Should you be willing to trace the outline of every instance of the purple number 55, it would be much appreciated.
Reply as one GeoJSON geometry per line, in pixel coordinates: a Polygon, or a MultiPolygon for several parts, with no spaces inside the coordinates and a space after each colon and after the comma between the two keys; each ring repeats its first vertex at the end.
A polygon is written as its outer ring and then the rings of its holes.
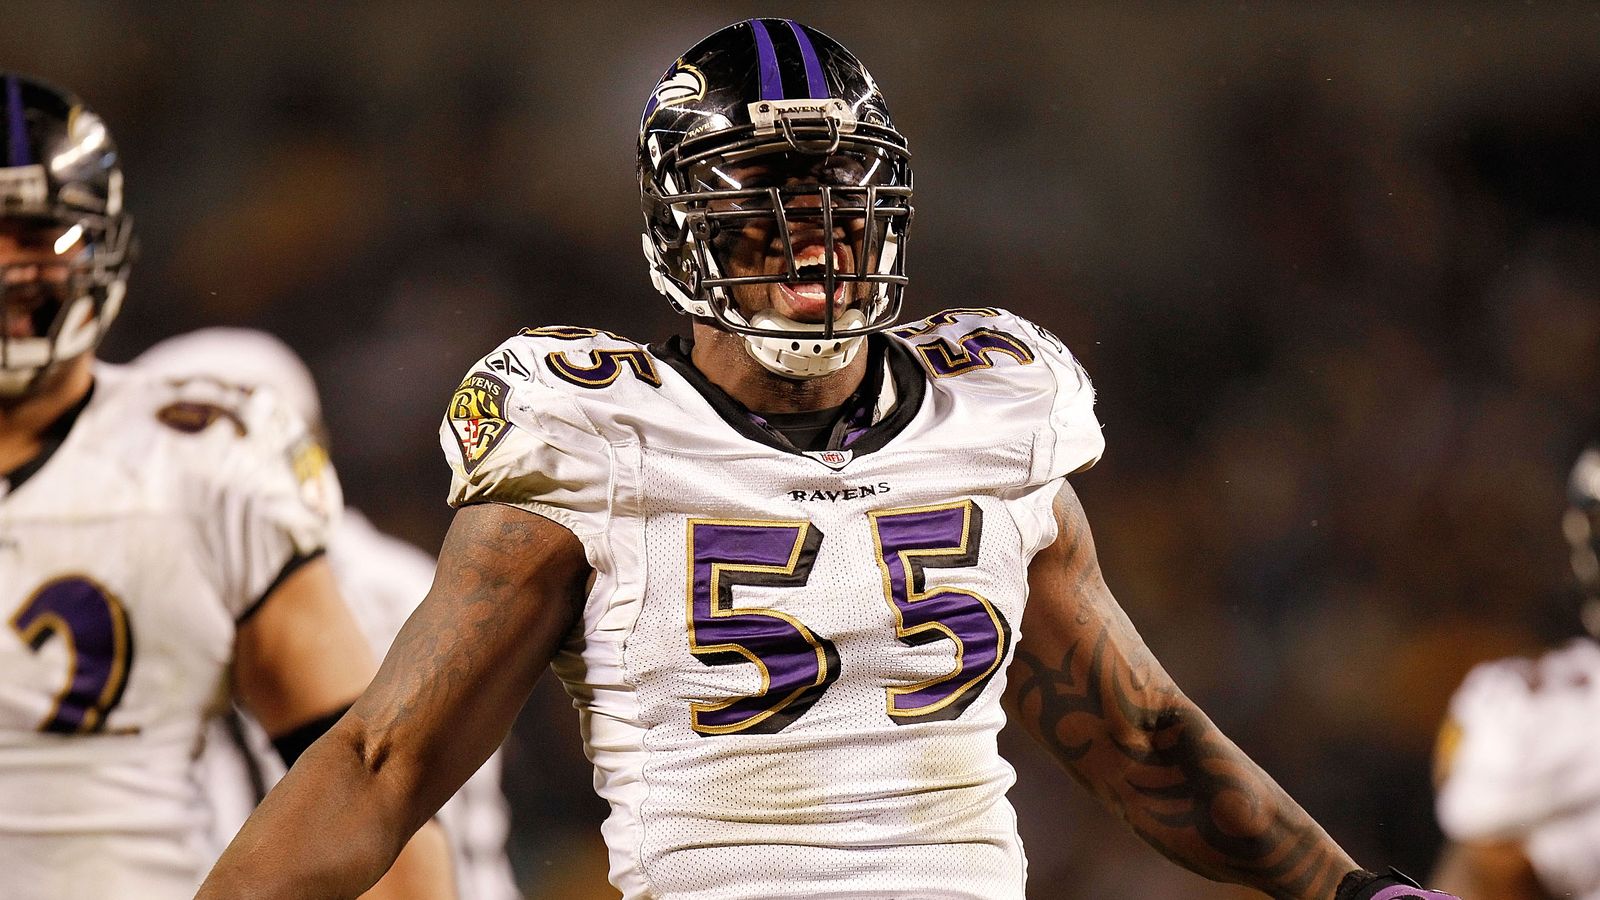
{"type": "MultiPolygon", "coordinates": [[[[691,703],[691,726],[698,734],[773,733],[782,730],[810,708],[839,676],[842,663],[833,644],[794,617],[771,609],[733,606],[732,587],[739,585],[800,588],[806,583],[822,540],[821,532],[805,521],[691,520],[687,541],[691,571],[688,611],[689,651],[705,665],[755,665],[762,679],[759,692],[716,703],[691,703]]],[[[925,569],[976,565],[982,525],[981,510],[969,499],[948,504],[869,512],[886,599],[896,612],[896,636],[909,647],[945,640],[952,644],[955,665],[949,673],[907,687],[886,687],[888,716],[897,724],[958,718],[1000,668],[1012,638],[1009,623],[993,603],[973,592],[956,588],[926,590],[925,569]]]]}
{"type": "Polygon", "coordinates": [[[926,590],[925,569],[976,566],[982,529],[982,511],[970,499],[948,504],[870,513],[886,593],[899,621],[895,635],[910,647],[946,640],[954,646],[955,664],[952,672],[914,685],[888,688],[887,712],[896,724],[958,718],[999,669],[1012,637],[1008,621],[989,600],[971,591],[955,588],[926,590]]]}
{"type": "Polygon", "coordinates": [[[689,523],[688,542],[692,569],[688,623],[691,654],[707,665],[755,664],[763,686],[757,694],[717,703],[691,705],[692,730],[704,735],[778,732],[804,713],[840,674],[840,661],[834,645],[791,616],[771,609],[733,608],[732,590],[736,585],[802,586],[809,576],[823,534],[806,521],[776,522],[693,520],[689,523]]]}

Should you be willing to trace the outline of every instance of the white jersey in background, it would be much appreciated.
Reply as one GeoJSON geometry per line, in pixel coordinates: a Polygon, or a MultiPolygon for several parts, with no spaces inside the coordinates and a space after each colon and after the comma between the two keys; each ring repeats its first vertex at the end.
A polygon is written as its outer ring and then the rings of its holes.
{"type": "Polygon", "coordinates": [[[210,863],[206,808],[193,772],[206,719],[224,707],[237,622],[249,615],[289,567],[322,551],[341,499],[325,453],[271,393],[202,381],[174,382],[132,369],[96,363],[93,390],[57,448],[0,483],[0,781],[0,895],[9,900],[77,900],[90,897],[163,900],[191,897],[210,863]]]}
{"type": "Polygon", "coordinates": [[[1056,537],[1051,505],[1064,476],[1093,464],[1103,447],[1086,374],[1052,335],[1009,313],[988,309],[951,310],[877,338],[867,384],[881,381],[876,407],[852,423],[846,449],[803,453],[787,448],[672,353],[594,330],[561,326],[524,331],[479,362],[453,397],[440,437],[454,470],[452,504],[492,501],[515,505],[559,522],[581,539],[597,576],[585,610],[552,666],[576,701],[598,791],[612,806],[603,830],[611,853],[611,879],[627,898],[1023,898],[1026,865],[1007,791],[1015,773],[996,751],[1005,673],[1022,621],[1029,561],[1056,537]]]}
{"type": "Polygon", "coordinates": [[[1536,660],[1508,659],[1481,665],[1472,671],[1454,697],[1440,750],[1443,779],[1437,799],[1437,817],[1446,835],[1455,842],[1514,841],[1522,847],[1542,885],[1554,896],[1600,900],[1600,643],[1581,638],[1536,660]]]}
{"type": "MultiPolygon", "coordinates": [[[[430,588],[436,564],[432,557],[409,544],[379,531],[358,511],[346,509],[329,543],[328,556],[340,593],[376,654],[384,655],[403,624],[430,588]]],[[[437,813],[452,850],[452,861],[461,900],[515,900],[520,899],[505,852],[510,816],[500,783],[501,756],[498,750],[437,813]]],[[[284,773],[283,763],[263,731],[252,721],[241,716],[214,722],[203,761],[203,781],[213,812],[213,858],[230,842],[261,797],[284,773]]]]}

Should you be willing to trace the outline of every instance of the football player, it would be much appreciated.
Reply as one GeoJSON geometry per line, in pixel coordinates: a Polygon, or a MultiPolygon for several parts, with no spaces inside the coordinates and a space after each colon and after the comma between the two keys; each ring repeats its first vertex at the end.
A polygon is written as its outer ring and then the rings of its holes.
{"type": "MultiPolygon", "coordinates": [[[[406,542],[380,532],[361,512],[346,506],[328,539],[327,557],[339,589],[369,644],[379,653],[385,651],[432,583],[435,560],[406,542]]],[[[158,342],[138,357],[136,365],[170,380],[217,379],[272,388],[318,436],[326,436],[317,388],[308,368],[288,346],[272,335],[251,329],[214,327],[190,332],[158,342]]],[[[510,815],[500,787],[501,757],[498,750],[437,813],[451,847],[452,864],[461,900],[515,900],[519,898],[505,850],[510,815]]],[[[231,719],[219,717],[211,726],[201,764],[205,795],[212,809],[215,852],[221,852],[262,796],[285,771],[259,726],[246,716],[231,719]]]]}
{"type": "MultiPolygon", "coordinates": [[[[1464,894],[1502,900],[1541,900],[1550,896],[1600,900],[1600,755],[1600,643],[1585,636],[1537,659],[1505,659],[1481,665],[1470,673],[1452,700],[1439,745],[1437,815],[1448,840],[1437,869],[1437,880],[1464,894]]],[[[1591,633],[1600,633],[1600,447],[1592,446],[1580,456],[1569,478],[1569,505],[1562,526],[1571,547],[1572,566],[1584,595],[1583,620],[1591,633]]]]}
{"type": "MultiPolygon", "coordinates": [[[[321,446],[270,393],[216,382],[172,383],[141,371],[99,363],[92,354],[123,300],[133,244],[118,154],[103,122],[76,98],[25,76],[0,72],[0,322],[0,728],[0,893],[10,900],[75,900],[86,897],[179,898],[192,896],[206,870],[206,807],[192,773],[207,719],[229,693],[258,719],[287,763],[339,716],[368,682],[375,663],[336,591],[323,546],[341,500],[321,446]]],[[[436,897],[451,893],[448,853],[436,826],[427,827],[384,883],[385,896],[436,897]]]]}
{"type": "Polygon", "coordinates": [[[1435,897],[1397,876],[1364,872],[1178,689],[1146,648],[1102,581],[1084,514],[1065,478],[1094,464],[1103,449],[1087,375],[1051,333],[1002,309],[975,305],[898,326],[912,197],[910,156],[873,79],[851,53],[820,32],[788,19],[752,19],[712,33],[669,67],[645,106],[638,143],[645,249],[654,286],[692,320],[692,334],[649,347],[591,327],[553,326],[525,330],[479,361],[452,398],[442,430],[457,511],[430,595],[401,632],[372,687],[269,796],[213,870],[202,897],[353,896],[382,871],[392,848],[493,749],[547,663],[575,697],[600,793],[609,801],[610,878],[626,898],[1023,898],[1026,864],[1006,794],[1014,773],[995,748],[1006,705],[1089,788],[1163,854],[1207,876],[1305,900],[1435,897]]]}

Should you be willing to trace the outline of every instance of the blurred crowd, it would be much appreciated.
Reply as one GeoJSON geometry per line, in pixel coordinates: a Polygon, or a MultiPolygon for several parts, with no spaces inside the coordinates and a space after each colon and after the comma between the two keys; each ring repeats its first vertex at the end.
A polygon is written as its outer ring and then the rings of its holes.
{"type": "MultiPolygon", "coordinates": [[[[1122,4],[657,4],[26,2],[0,36],[3,64],[71,87],[99,109],[122,148],[143,255],[105,356],[125,360],[158,338],[208,324],[269,328],[299,349],[317,373],[347,498],[387,529],[434,550],[449,519],[435,426],[467,365],[523,325],[576,322],[654,340],[684,327],[649,286],[639,248],[633,145],[644,94],[677,52],[723,24],[752,14],[797,16],[844,41],[872,67],[915,154],[917,216],[908,251],[911,311],[998,304],[1035,318],[1065,339],[1095,378],[1108,447],[1103,463],[1076,479],[1113,589],[1178,682],[1359,859],[1426,872],[1439,840],[1430,805],[1429,750],[1449,693],[1473,662],[1557,641],[1579,630],[1559,533],[1565,471],[1600,422],[1600,15],[1591,4],[1169,3],[1139,11],[1122,4]]],[[[505,768],[515,815],[513,859],[529,897],[607,897],[596,801],[567,700],[547,678],[518,725],[505,768]]],[[[1037,898],[1239,897],[1172,868],[1120,830],[1023,738],[1006,733],[1037,898]]]]}

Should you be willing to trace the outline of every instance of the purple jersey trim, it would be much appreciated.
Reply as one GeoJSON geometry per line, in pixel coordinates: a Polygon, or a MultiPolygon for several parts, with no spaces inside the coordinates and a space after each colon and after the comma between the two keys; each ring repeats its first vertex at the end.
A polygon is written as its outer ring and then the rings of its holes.
{"type": "Polygon", "coordinates": [[[14,167],[28,165],[30,161],[28,149],[26,126],[22,104],[20,83],[17,76],[6,76],[6,90],[8,133],[8,166],[14,167]]]}
{"type": "Polygon", "coordinates": [[[809,99],[824,99],[828,97],[827,86],[819,58],[814,46],[800,25],[792,20],[785,20],[795,37],[801,53],[805,69],[808,95],[809,99]]]}
{"type": "Polygon", "coordinates": [[[758,19],[751,19],[750,23],[757,48],[760,85],[760,100],[774,100],[785,99],[785,95],[776,52],[771,37],[762,21],[758,19]]]}

